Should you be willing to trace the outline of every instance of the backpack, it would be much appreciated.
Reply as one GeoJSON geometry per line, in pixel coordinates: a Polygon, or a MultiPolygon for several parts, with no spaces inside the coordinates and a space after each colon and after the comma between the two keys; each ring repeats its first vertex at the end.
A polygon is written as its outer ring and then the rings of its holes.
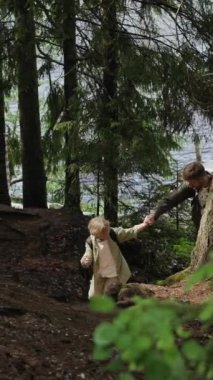
{"type": "MultiPolygon", "coordinates": [[[[117,235],[115,231],[111,228],[110,227],[110,231],[109,233],[110,237],[119,247],[120,249],[120,243],[119,243],[117,235]]],[[[92,243],[91,236],[90,236],[86,239],[86,243],[90,246],[91,250],[93,247],[92,248],[92,243]]]]}

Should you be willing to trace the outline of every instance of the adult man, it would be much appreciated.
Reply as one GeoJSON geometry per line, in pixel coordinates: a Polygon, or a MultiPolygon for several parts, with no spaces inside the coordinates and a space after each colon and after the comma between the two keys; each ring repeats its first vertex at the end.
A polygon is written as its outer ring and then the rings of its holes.
{"type": "Polygon", "coordinates": [[[192,219],[198,231],[200,223],[201,218],[212,182],[213,175],[206,171],[203,165],[199,162],[192,162],[184,167],[183,172],[183,179],[185,183],[181,188],[173,192],[163,199],[160,203],[155,212],[151,213],[145,218],[145,222],[147,222],[151,225],[163,214],[169,211],[174,207],[180,204],[188,198],[192,198],[192,219]]]}

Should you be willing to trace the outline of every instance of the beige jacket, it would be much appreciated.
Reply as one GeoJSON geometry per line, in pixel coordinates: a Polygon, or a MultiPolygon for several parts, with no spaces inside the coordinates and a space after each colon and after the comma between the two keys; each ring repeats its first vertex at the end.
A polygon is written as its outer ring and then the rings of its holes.
{"type": "MultiPolygon", "coordinates": [[[[86,257],[89,259],[90,265],[93,265],[93,276],[91,281],[89,293],[89,297],[90,297],[96,294],[100,294],[98,285],[100,281],[100,277],[98,276],[99,264],[99,259],[98,246],[97,239],[91,234],[92,247],[86,242],[85,252],[82,258],[86,257]]],[[[116,267],[116,271],[118,275],[118,277],[122,284],[125,284],[128,280],[130,278],[131,274],[129,267],[119,248],[118,244],[109,237],[109,247],[115,262],[116,267]]],[[[117,236],[117,239],[120,243],[137,237],[138,228],[136,226],[127,229],[121,228],[123,227],[113,228],[117,236]]]]}

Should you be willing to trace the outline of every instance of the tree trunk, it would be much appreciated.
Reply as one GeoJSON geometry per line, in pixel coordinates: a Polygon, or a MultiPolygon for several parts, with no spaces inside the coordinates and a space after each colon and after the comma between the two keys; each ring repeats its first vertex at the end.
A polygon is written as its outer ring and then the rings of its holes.
{"type": "Polygon", "coordinates": [[[10,205],[11,203],[8,188],[7,169],[6,150],[5,129],[5,111],[4,94],[4,90],[3,75],[2,58],[0,54],[0,203],[6,205],[10,205]]]}
{"type": "Polygon", "coordinates": [[[209,253],[213,250],[213,182],[210,190],[207,200],[203,216],[202,215],[200,226],[197,237],[196,243],[192,253],[190,269],[193,271],[200,267],[203,264],[208,261],[209,257],[209,253]]]}
{"type": "Polygon", "coordinates": [[[201,163],[202,163],[201,145],[200,137],[198,133],[195,132],[193,141],[194,141],[195,150],[196,160],[197,161],[201,163]]]}
{"type": "Polygon", "coordinates": [[[102,0],[103,20],[102,24],[103,40],[104,69],[103,72],[103,86],[102,119],[103,152],[104,158],[104,167],[103,171],[104,177],[104,214],[106,218],[111,220],[114,225],[117,225],[118,209],[118,173],[117,164],[119,147],[118,146],[118,116],[116,100],[117,102],[117,77],[118,73],[117,42],[117,30],[116,7],[116,1],[102,0]]]}
{"type": "Polygon", "coordinates": [[[36,62],[35,37],[35,28],[33,10],[31,4],[28,0],[17,0],[15,12],[16,32],[17,65],[18,83],[19,107],[22,145],[22,158],[23,180],[23,203],[24,207],[31,207],[46,208],[46,179],[44,169],[43,157],[41,145],[41,133],[39,109],[38,84],[38,80],[36,62]]]}
{"type": "Polygon", "coordinates": [[[78,127],[76,122],[77,108],[77,89],[78,85],[77,78],[77,66],[76,39],[75,0],[63,0],[63,42],[64,64],[64,87],[65,107],[64,122],[70,122],[70,127],[65,136],[66,171],[65,182],[65,207],[69,207],[74,212],[81,212],[80,205],[80,185],[79,174],[78,151],[78,143],[79,139],[78,132],[78,127]]]}

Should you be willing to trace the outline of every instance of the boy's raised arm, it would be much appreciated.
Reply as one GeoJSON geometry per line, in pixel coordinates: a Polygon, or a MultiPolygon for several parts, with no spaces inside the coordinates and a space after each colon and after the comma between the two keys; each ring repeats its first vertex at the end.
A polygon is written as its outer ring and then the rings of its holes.
{"type": "Polygon", "coordinates": [[[126,241],[137,238],[138,231],[139,232],[144,230],[150,225],[146,222],[143,222],[130,228],[125,228],[121,227],[113,228],[115,232],[117,235],[118,241],[121,242],[126,241]]]}

